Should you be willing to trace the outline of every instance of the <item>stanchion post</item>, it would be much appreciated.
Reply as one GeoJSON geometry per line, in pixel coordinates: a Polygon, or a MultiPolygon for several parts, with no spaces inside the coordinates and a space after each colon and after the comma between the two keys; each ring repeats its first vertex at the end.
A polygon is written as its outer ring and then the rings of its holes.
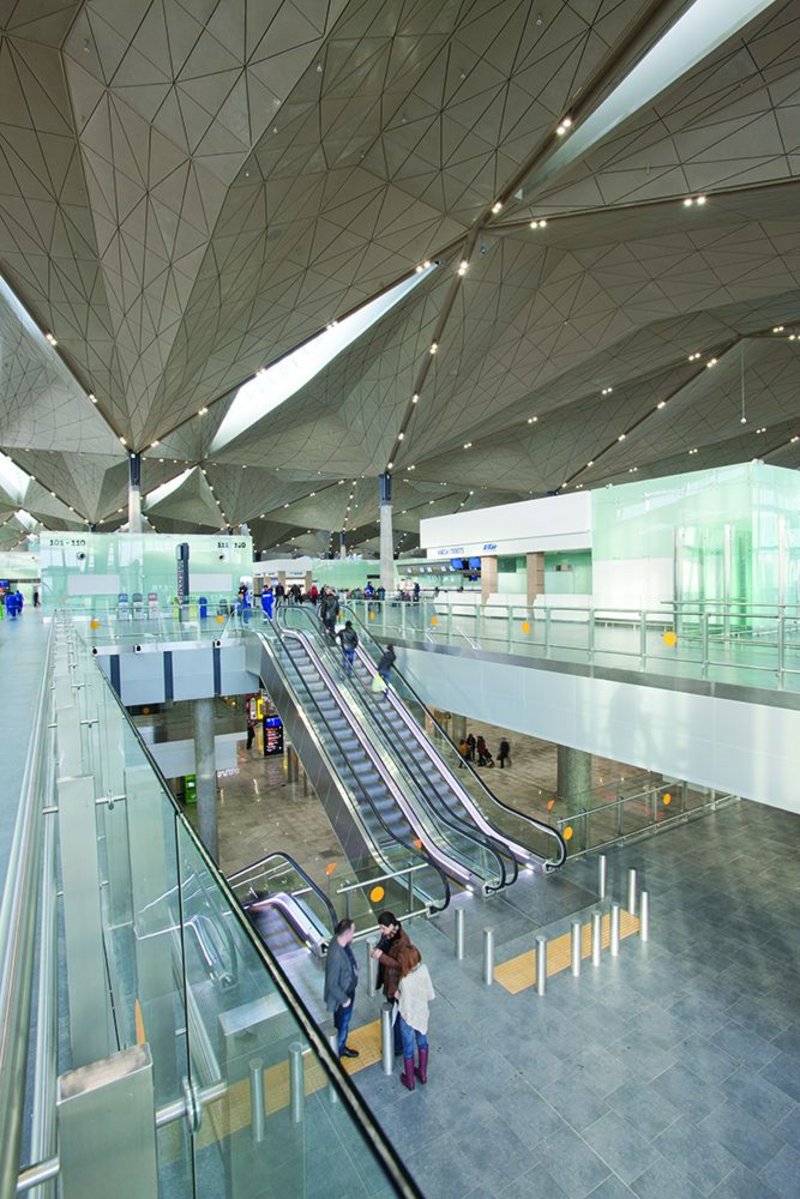
{"type": "MultiPolygon", "coordinates": [[[[328,1039],[333,1055],[338,1059],[339,1055],[338,1044],[339,1038],[338,1031],[335,1029],[328,1034],[328,1039]]],[[[328,1089],[329,1097],[331,1104],[338,1104],[339,1100],[338,1092],[333,1081],[330,1081],[328,1089]]]]}
{"type": "Polygon", "coordinates": [[[494,978],[494,930],[491,926],[483,929],[483,980],[486,986],[492,986],[494,978]]]}
{"type": "Polygon", "coordinates": [[[630,915],[635,916],[637,912],[637,895],[638,885],[637,870],[634,868],[629,868],[627,876],[627,910],[630,915]]]}
{"type": "Polygon", "coordinates": [[[374,938],[367,938],[365,942],[366,952],[366,965],[367,993],[369,997],[373,997],[376,992],[376,977],[375,962],[371,955],[376,946],[376,942],[374,938]]]}
{"type": "Polygon", "coordinates": [[[581,972],[582,944],[582,926],[580,921],[573,921],[571,925],[571,972],[574,977],[579,977],[581,972]]]}
{"type": "Polygon", "coordinates": [[[598,856],[598,894],[600,899],[605,899],[607,894],[607,857],[604,853],[598,856]]]}
{"type": "Polygon", "coordinates": [[[381,1046],[382,1068],[385,1075],[392,1075],[394,1066],[394,1050],[392,1016],[392,1004],[384,1003],[381,1008],[381,1046]]]}
{"type": "Polygon", "coordinates": [[[251,1110],[251,1122],[253,1143],[259,1144],[263,1142],[265,1130],[265,1102],[263,1061],[257,1058],[249,1061],[251,1110]]]}
{"type": "Polygon", "coordinates": [[[292,1042],[289,1046],[290,1095],[291,1101],[291,1119],[293,1124],[299,1124],[303,1122],[304,1116],[304,1074],[303,1045],[299,1042],[292,1042]]]}
{"type": "Polygon", "coordinates": [[[640,939],[644,942],[649,941],[649,892],[643,889],[640,894],[639,929],[640,939]]]}
{"type": "Polygon", "coordinates": [[[612,957],[617,957],[619,953],[620,941],[620,904],[617,902],[611,904],[610,927],[610,952],[612,957]]]}
{"type": "Polygon", "coordinates": [[[595,910],[592,915],[591,950],[593,967],[597,967],[601,964],[602,944],[602,913],[595,910]]]}
{"type": "Polygon", "coordinates": [[[464,960],[465,952],[465,913],[463,908],[457,908],[455,911],[455,955],[457,960],[464,960]]]}
{"type": "Polygon", "coordinates": [[[547,962],[547,938],[544,936],[536,936],[536,989],[537,995],[542,996],[546,995],[547,962]]]}

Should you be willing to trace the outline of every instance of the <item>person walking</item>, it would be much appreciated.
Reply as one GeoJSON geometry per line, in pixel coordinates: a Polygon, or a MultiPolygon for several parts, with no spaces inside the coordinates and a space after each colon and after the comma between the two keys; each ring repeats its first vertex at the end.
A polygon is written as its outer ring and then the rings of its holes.
{"type": "Polygon", "coordinates": [[[335,637],[335,631],[336,621],[339,609],[339,600],[337,595],[333,592],[331,588],[326,587],[320,600],[319,605],[319,609],[320,619],[329,637],[333,640],[335,637]]]}
{"type": "Polygon", "coordinates": [[[403,1047],[404,1069],[400,1082],[409,1090],[415,1090],[415,1074],[421,1084],[427,1084],[429,1045],[427,1034],[429,1021],[429,1003],[436,997],[427,967],[422,962],[420,951],[415,946],[411,945],[399,953],[400,979],[397,990],[398,1008],[397,1019],[400,1025],[403,1047]],[[415,1071],[414,1057],[415,1043],[418,1054],[418,1066],[415,1071]]]}
{"type": "MultiPolygon", "coordinates": [[[[395,1003],[397,989],[400,979],[400,954],[411,945],[407,934],[394,914],[388,910],[381,913],[378,918],[380,937],[376,947],[372,952],[373,959],[379,963],[376,985],[382,987],[385,1000],[391,1004],[395,1003]]],[[[394,1025],[394,1050],[397,1057],[402,1051],[402,1041],[399,1023],[395,1018],[394,1025]]]]}
{"type": "Polygon", "coordinates": [[[274,598],[272,588],[269,586],[262,591],[261,598],[261,605],[265,618],[273,620],[273,610],[274,598]]]}
{"type": "Polygon", "coordinates": [[[510,769],[511,765],[510,752],[510,746],[509,742],[506,738],[502,738],[499,745],[498,756],[498,761],[500,769],[504,769],[507,764],[510,769]]]}
{"type": "Polygon", "coordinates": [[[350,677],[352,673],[356,650],[359,643],[358,635],[352,625],[352,621],[348,620],[345,624],[344,628],[339,631],[337,638],[340,642],[342,650],[346,674],[350,677]]]}
{"type": "Polygon", "coordinates": [[[246,751],[250,751],[254,742],[256,732],[255,721],[251,715],[247,715],[247,734],[246,751]]]}
{"type": "Polygon", "coordinates": [[[396,662],[396,653],[393,644],[388,643],[377,665],[377,672],[381,676],[388,687],[390,680],[390,673],[396,662]]]}
{"type": "Polygon", "coordinates": [[[352,948],[352,942],[355,931],[354,920],[344,918],[337,923],[326,957],[324,993],[325,1008],[333,1014],[334,1025],[338,1033],[337,1046],[339,1057],[357,1058],[360,1053],[346,1044],[353,1012],[354,1000],[358,979],[358,968],[352,948]]]}

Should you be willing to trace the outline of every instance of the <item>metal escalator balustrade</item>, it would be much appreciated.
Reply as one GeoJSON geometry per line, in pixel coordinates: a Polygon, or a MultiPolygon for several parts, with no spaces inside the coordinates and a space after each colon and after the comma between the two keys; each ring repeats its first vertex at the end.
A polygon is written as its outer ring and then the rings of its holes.
{"type": "MultiPolygon", "coordinates": [[[[306,871],[287,853],[280,851],[268,855],[228,876],[229,883],[261,935],[265,914],[276,913],[294,935],[294,944],[302,943],[318,956],[324,956],[338,919],[337,913],[331,900],[306,871]]],[[[267,943],[275,946],[268,937],[267,943]]]]}
{"type": "MultiPolygon", "coordinates": [[[[403,674],[394,666],[387,700],[420,746],[432,745],[441,760],[445,778],[478,826],[503,841],[523,866],[530,866],[532,858],[548,871],[561,866],[566,858],[566,845],[560,832],[547,823],[520,811],[495,795],[471,763],[465,762],[455,744],[425,702],[403,674]]],[[[358,625],[360,638],[359,657],[369,677],[364,683],[371,682],[384,648],[377,640],[351,604],[343,604],[342,611],[358,625]]]]}
{"type": "MultiPolygon", "coordinates": [[[[393,669],[391,686],[383,697],[373,694],[371,686],[382,649],[347,604],[341,610],[358,624],[361,635],[352,679],[338,670],[345,690],[354,691],[361,715],[388,748],[411,783],[445,822],[454,822],[468,836],[480,839],[495,863],[500,858],[504,875],[501,885],[489,884],[486,890],[495,890],[514,881],[520,864],[529,870],[539,867],[549,870],[562,864],[567,853],[560,833],[546,824],[526,816],[498,800],[462,756],[399,671],[393,669]],[[461,781],[468,779],[478,799],[461,781]]],[[[284,617],[292,626],[310,629],[327,656],[340,666],[340,658],[308,609],[293,608],[284,617]]]]}
{"type": "Polygon", "coordinates": [[[427,843],[431,853],[444,863],[443,852],[449,854],[451,876],[464,882],[464,873],[452,872],[454,859],[469,871],[468,885],[488,893],[499,890],[513,882],[517,874],[517,862],[504,853],[504,847],[485,836],[467,822],[436,794],[424,772],[414,771],[397,751],[395,739],[375,718],[374,704],[363,704],[361,695],[353,691],[350,680],[344,674],[341,660],[311,625],[308,632],[295,627],[311,615],[301,608],[288,608],[285,615],[294,627],[283,634],[288,643],[298,642],[307,658],[306,670],[324,676],[342,711],[350,710],[350,725],[369,735],[368,743],[395,778],[394,796],[401,795],[401,805],[419,836],[431,838],[427,843]],[[338,686],[334,676],[342,676],[338,686]]]}
{"type": "Polygon", "coordinates": [[[316,790],[346,850],[354,873],[368,879],[378,873],[401,875],[411,866],[425,864],[431,869],[416,873],[414,891],[423,898],[428,912],[442,911],[450,901],[449,883],[438,854],[434,856],[424,842],[418,846],[418,838],[398,803],[389,802],[390,780],[374,772],[374,751],[363,740],[357,726],[334,719],[333,726],[327,720],[344,710],[333,681],[320,680],[323,689],[315,688],[301,670],[281,629],[268,621],[256,640],[262,656],[252,667],[260,675],[284,719],[293,718],[295,735],[307,734],[307,749],[317,754],[326,776],[315,781],[316,790]],[[348,827],[341,829],[342,811],[363,833],[363,856],[355,858],[348,850],[348,827]],[[357,748],[342,742],[342,734],[353,733],[357,748]],[[330,796],[322,785],[327,778],[334,786],[330,796]]]}

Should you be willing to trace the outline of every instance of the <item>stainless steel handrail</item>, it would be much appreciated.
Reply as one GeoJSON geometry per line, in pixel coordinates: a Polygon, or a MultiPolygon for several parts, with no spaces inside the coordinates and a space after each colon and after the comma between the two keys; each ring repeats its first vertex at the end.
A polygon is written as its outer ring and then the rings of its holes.
{"type": "Polygon", "coordinates": [[[33,716],[29,745],[0,911],[0,1146],[0,1199],[12,1199],[16,1192],[23,1124],[27,1056],[30,1027],[34,948],[36,931],[37,893],[41,864],[42,823],[43,819],[42,772],[47,753],[52,753],[53,737],[45,715],[51,695],[50,689],[53,631],[52,625],[49,632],[43,672],[33,716]]]}

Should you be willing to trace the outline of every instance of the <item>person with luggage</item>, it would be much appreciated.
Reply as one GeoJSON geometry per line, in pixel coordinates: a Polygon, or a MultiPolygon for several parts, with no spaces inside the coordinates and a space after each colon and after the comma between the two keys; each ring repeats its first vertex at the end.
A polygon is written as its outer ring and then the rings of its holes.
{"type": "Polygon", "coordinates": [[[340,643],[342,650],[345,671],[348,677],[352,677],[353,666],[356,652],[359,642],[358,635],[353,627],[352,622],[348,620],[345,625],[336,636],[340,643]]]}
{"type": "Polygon", "coordinates": [[[481,735],[477,737],[476,750],[478,758],[478,765],[481,767],[494,767],[494,762],[493,758],[486,744],[484,737],[481,735]]]}

